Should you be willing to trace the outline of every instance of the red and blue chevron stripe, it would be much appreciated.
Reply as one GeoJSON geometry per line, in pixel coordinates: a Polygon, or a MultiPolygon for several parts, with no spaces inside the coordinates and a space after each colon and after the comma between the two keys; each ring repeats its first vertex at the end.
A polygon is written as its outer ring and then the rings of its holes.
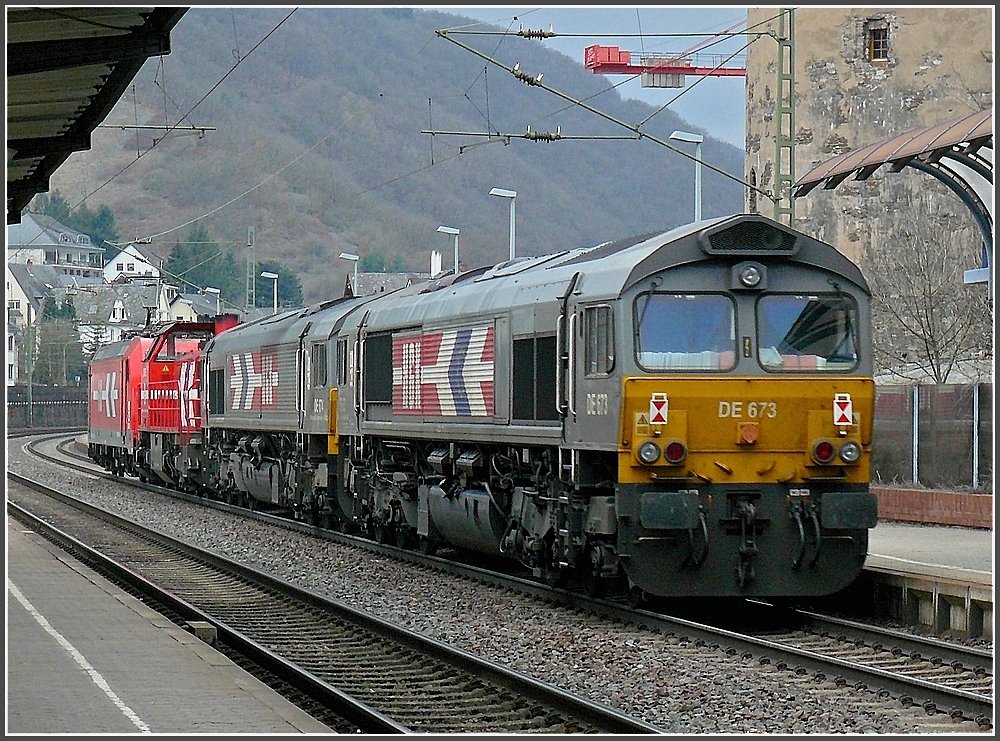
{"type": "Polygon", "coordinates": [[[398,415],[456,417],[492,417],[494,413],[494,329],[491,324],[472,327],[421,333],[398,334],[393,337],[393,412],[398,415]]]}

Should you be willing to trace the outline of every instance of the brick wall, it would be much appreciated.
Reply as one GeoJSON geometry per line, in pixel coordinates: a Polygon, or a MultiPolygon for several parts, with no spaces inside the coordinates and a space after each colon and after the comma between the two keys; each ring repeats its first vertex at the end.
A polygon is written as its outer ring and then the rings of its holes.
{"type": "Polygon", "coordinates": [[[878,519],[895,521],[959,526],[988,529],[993,528],[993,496],[986,494],[969,493],[941,490],[913,489],[873,486],[872,490],[878,500],[878,519]]]}

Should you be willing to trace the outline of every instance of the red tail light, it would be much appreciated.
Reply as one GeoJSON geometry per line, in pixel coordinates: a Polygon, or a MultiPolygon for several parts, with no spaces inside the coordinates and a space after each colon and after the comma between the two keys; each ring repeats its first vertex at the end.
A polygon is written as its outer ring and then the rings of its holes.
{"type": "Polygon", "coordinates": [[[832,461],[835,454],[835,448],[829,441],[821,440],[814,445],[813,450],[813,458],[819,463],[824,464],[829,463],[832,461]]]}
{"type": "Polygon", "coordinates": [[[671,441],[666,447],[664,451],[664,456],[668,463],[675,464],[679,463],[684,460],[686,453],[686,448],[680,441],[671,441]]]}

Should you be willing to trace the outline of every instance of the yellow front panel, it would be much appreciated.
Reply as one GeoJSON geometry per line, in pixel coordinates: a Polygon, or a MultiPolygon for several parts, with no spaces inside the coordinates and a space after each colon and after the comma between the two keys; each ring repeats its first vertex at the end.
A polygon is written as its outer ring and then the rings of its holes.
{"type": "Polygon", "coordinates": [[[339,437],[337,433],[337,411],[338,389],[334,386],[330,391],[328,410],[328,424],[329,428],[328,443],[328,454],[336,456],[339,452],[339,437]]]}
{"type": "Polygon", "coordinates": [[[720,378],[716,376],[683,379],[629,378],[623,384],[623,413],[619,453],[619,481],[623,483],[648,483],[665,480],[695,483],[772,483],[803,484],[818,479],[868,484],[874,389],[872,379],[819,377],[801,378],[720,378]],[[812,446],[817,439],[827,439],[838,447],[849,439],[862,446],[862,456],[856,464],[846,465],[836,456],[837,465],[820,466],[812,460],[812,446]],[[656,465],[646,466],[635,455],[644,441],[654,441],[662,450],[672,441],[681,441],[687,448],[687,456],[679,465],[667,465],[662,457],[656,465]],[[840,428],[834,424],[834,395],[850,394],[854,423],[840,428]],[[652,416],[665,407],[666,423],[654,424],[652,416]]]}

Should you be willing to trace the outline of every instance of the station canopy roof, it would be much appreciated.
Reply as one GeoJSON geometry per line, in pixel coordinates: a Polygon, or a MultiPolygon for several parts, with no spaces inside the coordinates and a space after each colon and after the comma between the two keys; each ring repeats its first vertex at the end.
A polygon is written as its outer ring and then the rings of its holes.
{"type": "Polygon", "coordinates": [[[91,133],[107,116],[148,57],[170,53],[169,34],[188,8],[120,7],[61,7],[6,8],[7,82],[7,224],[19,223],[22,210],[37,193],[49,190],[49,177],[75,151],[89,150],[91,133]]]}
{"type": "Polygon", "coordinates": [[[889,164],[895,173],[916,159],[932,163],[952,154],[974,155],[987,144],[992,147],[993,119],[992,110],[981,110],[943,123],[911,131],[834,157],[818,165],[795,183],[795,197],[802,197],[821,184],[826,189],[833,189],[853,174],[855,180],[865,180],[883,165],[889,164]]]}

